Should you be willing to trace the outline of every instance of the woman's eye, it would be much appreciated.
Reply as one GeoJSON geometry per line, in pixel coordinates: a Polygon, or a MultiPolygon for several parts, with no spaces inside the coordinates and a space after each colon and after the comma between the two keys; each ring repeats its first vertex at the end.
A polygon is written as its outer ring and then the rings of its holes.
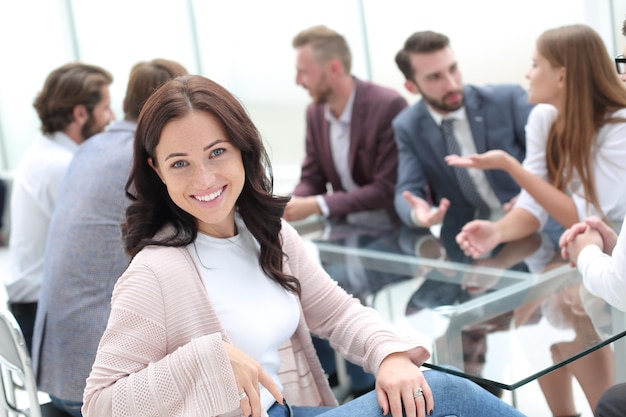
{"type": "Polygon", "coordinates": [[[212,156],[218,156],[224,153],[225,149],[223,148],[219,148],[214,150],[213,149],[212,156]]]}
{"type": "Polygon", "coordinates": [[[185,163],[182,161],[179,161],[175,162],[172,166],[175,168],[181,168],[185,166],[185,163]]]}

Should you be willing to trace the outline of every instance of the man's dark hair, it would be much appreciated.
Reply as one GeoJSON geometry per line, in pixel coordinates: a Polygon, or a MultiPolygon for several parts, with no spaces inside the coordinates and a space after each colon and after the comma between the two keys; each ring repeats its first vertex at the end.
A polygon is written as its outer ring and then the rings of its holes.
{"type": "Polygon", "coordinates": [[[84,105],[90,113],[102,99],[101,91],[102,87],[110,85],[113,81],[112,74],[100,67],[76,62],[67,64],[55,70],[48,75],[43,88],[34,101],[33,105],[37,112],[42,123],[41,129],[44,134],[51,134],[55,132],[64,130],[73,120],[73,110],[75,106],[84,105]]]}
{"type": "Polygon", "coordinates": [[[410,58],[410,54],[428,53],[441,50],[449,46],[449,38],[443,34],[431,31],[414,32],[405,42],[403,47],[396,55],[395,60],[398,67],[408,81],[413,81],[414,71],[411,65],[410,58]]]}

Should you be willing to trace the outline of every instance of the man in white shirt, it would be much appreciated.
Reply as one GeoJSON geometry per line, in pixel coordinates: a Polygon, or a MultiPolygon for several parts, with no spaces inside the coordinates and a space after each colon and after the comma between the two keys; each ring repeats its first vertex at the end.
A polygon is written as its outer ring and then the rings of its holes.
{"type": "Polygon", "coordinates": [[[110,106],[109,86],[113,80],[111,74],[100,67],[78,63],[69,63],[50,72],[41,91],[36,98],[33,104],[40,118],[42,133],[26,151],[15,172],[10,200],[11,220],[9,251],[10,274],[5,278],[9,308],[15,316],[22,329],[29,351],[31,347],[31,341],[43,271],[43,260],[49,223],[55,204],[60,183],[73,156],[79,145],[94,134],[103,131],[114,116],[110,106]]]}

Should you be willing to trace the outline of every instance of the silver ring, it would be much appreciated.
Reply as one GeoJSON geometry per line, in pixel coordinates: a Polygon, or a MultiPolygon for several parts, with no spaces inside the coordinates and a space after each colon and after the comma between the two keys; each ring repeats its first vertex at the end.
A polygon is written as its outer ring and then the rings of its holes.
{"type": "Polygon", "coordinates": [[[421,387],[419,388],[418,388],[416,392],[413,393],[413,397],[416,398],[421,397],[419,396],[423,396],[423,391],[421,387]]]}
{"type": "Polygon", "coordinates": [[[244,390],[243,392],[239,394],[240,401],[241,401],[247,398],[247,394],[244,390]]]}

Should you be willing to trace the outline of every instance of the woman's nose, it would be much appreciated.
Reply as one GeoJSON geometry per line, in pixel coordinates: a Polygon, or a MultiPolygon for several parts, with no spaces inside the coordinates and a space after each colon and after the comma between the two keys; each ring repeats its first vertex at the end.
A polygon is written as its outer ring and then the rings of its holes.
{"type": "Polygon", "coordinates": [[[201,164],[195,173],[195,182],[198,187],[202,188],[206,188],[214,182],[215,178],[215,174],[214,169],[208,166],[201,164]]]}

